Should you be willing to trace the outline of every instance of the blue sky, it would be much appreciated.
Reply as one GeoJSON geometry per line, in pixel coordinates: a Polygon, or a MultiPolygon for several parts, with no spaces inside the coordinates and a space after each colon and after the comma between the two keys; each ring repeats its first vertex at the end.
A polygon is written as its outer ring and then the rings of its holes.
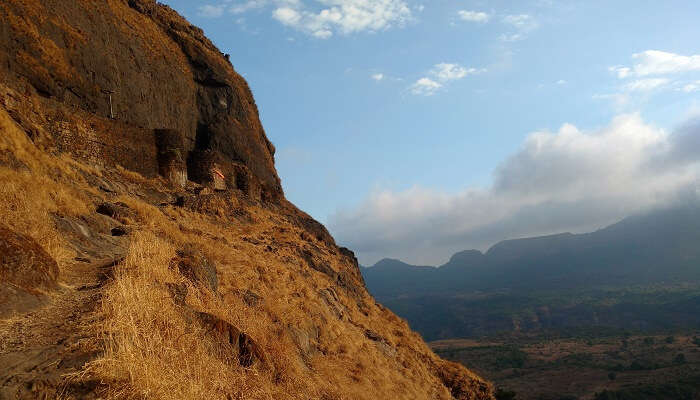
{"type": "Polygon", "coordinates": [[[689,1],[552,1],[272,0],[170,0],[165,2],[202,28],[221,50],[230,54],[235,69],[249,80],[268,136],[277,148],[277,166],[288,199],[327,225],[339,242],[355,250],[365,265],[388,255],[417,263],[444,263],[454,251],[470,248],[484,249],[499,240],[538,234],[595,229],[627,215],[672,202],[698,191],[698,155],[681,151],[680,145],[700,151],[694,121],[700,110],[699,2],[689,1]]]}

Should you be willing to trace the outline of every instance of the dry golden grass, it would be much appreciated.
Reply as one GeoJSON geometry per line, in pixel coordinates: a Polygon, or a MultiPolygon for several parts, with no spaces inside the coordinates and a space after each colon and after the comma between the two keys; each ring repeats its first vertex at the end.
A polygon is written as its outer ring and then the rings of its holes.
{"type": "MultiPolygon", "coordinates": [[[[288,386],[272,384],[273,371],[263,366],[246,369],[217,356],[217,348],[201,327],[188,319],[173,301],[165,283],[188,283],[182,276],[168,266],[175,253],[176,246],[148,230],[135,234],[126,260],[117,268],[113,282],[105,289],[102,308],[103,320],[96,327],[103,335],[105,346],[104,356],[90,364],[87,373],[109,383],[108,396],[113,398],[194,399],[214,399],[218,398],[255,399],[302,398],[297,396],[289,397],[288,386]]],[[[236,321],[236,309],[230,304],[225,304],[212,293],[202,292],[190,285],[187,302],[196,309],[203,310],[229,321],[236,321]]],[[[278,361],[288,349],[278,347],[276,355],[271,346],[263,344],[263,348],[278,361]]]]}
{"type": "Polygon", "coordinates": [[[74,252],[68,249],[56,230],[50,213],[66,209],[66,205],[74,203],[72,198],[63,190],[46,191],[48,187],[54,186],[54,182],[47,179],[40,179],[38,183],[32,174],[19,172],[0,167],[0,218],[10,228],[33,238],[58,262],[59,266],[64,265],[66,260],[74,257],[74,252]]]}
{"type": "Polygon", "coordinates": [[[12,229],[33,238],[58,262],[59,266],[65,265],[65,261],[73,257],[74,253],[66,244],[55,228],[51,214],[72,216],[83,215],[89,212],[87,204],[89,191],[78,190],[72,185],[67,185],[67,181],[79,181],[79,175],[75,168],[76,162],[67,163],[64,159],[47,156],[34,147],[27,137],[12,121],[4,110],[0,107],[0,151],[11,152],[17,160],[23,163],[28,168],[18,170],[0,166],[0,220],[12,229]],[[61,182],[49,176],[48,172],[63,178],[61,182]]]}
{"type": "Polygon", "coordinates": [[[220,398],[234,387],[240,386],[241,372],[224,364],[206,350],[204,333],[186,320],[173,302],[165,286],[165,282],[176,282],[183,279],[167,267],[175,252],[175,247],[150,233],[138,233],[134,238],[126,261],[117,269],[114,281],[105,291],[103,303],[104,320],[105,354],[101,359],[91,364],[89,371],[103,379],[114,384],[110,386],[110,395],[116,398],[146,397],[160,399],[220,398]]]}
{"type": "MultiPolygon", "coordinates": [[[[365,292],[356,298],[327,275],[311,269],[298,253],[300,249],[313,250],[317,258],[337,271],[350,267],[334,247],[312,238],[277,210],[232,199],[231,205],[245,210],[246,218],[234,219],[225,212],[204,214],[173,206],[156,206],[133,195],[140,187],[168,192],[161,179],[148,179],[120,168],[108,177],[129,190],[108,200],[124,202],[134,213],[128,256],[115,270],[113,279],[104,287],[99,315],[87,329],[103,344],[103,355],[89,364],[87,369],[73,378],[97,379],[105,384],[106,398],[191,399],[297,399],[301,400],[448,399],[452,396],[436,374],[442,361],[433,354],[407,323],[381,307],[365,292]],[[266,359],[247,369],[221,356],[211,337],[174,302],[166,284],[187,281],[168,266],[177,249],[186,244],[196,244],[216,264],[219,281],[218,295],[189,286],[187,306],[219,317],[243,331],[256,342],[266,359]],[[332,307],[319,293],[330,288],[337,294],[338,302],[332,307]],[[255,306],[245,302],[243,294],[250,290],[262,299],[255,306]],[[366,329],[383,337],[384,345],[366,338],[366,329]],[[343,310],[340,319],[333,307],[343,310]]],[[[0,167],[0,218],[15,230],[34,236],[58,260],[73,256],[69,246],[59,239],[50,214],[78,216],[91,214],[102,195],[87,183],[85,175],[103,176],[102,170],[62,157],[52,157],[36,149],[0,106],[0,151],[8,150],[27,167],[26,172],[0,167]]],[[[462,375],[475,379],[467,370],[462,375]]]]}
{"type": "MultiPolygon", "coordinates": [[[[105,356],[90,365],[90,373],[109,383],[110,397],[125,398],[145,396],[156,399],[225,398],[225,393],[240,399],[310,399],[446,398],[445,390],[427,368],[413,368],[424,361],[410,353],[401,361],[384,356],[375,345],[364,337],[364,331],[334,317],[317,294],[319,289],[328,285],[323,276],[301,279],[301,262],[290,249],[280,249],[274,257],[258,246],[237,239],[246,235],[262,238],[277,226],[262,222],[249,226],[221,222],[210,217],[175,208],[161,210],[136,199],[121,197],[136,212],[142,231],[135,234],[126,261],[118,267],[114,280],[106,290],[103,305],[104,320],[96,329],[104,333],[106,348],[105,356]],[[167,291],[166,283],[183,283],[183,277],[167,267],[176,250],[182,243],[197,243],[217,265],[221,282],[220,297],[190,289],[187,303],[196,309],[210,313],[230,322],[251,336],[263,350],[267,360],[249,370],[222,361],[213,354],[205,333],[185,319],[167,291]],[[306,331],[318,329],[321,333],[316,345],[322,350],[303,356],[289,333],[292,327],[306,331]],[[247,289],[255,291],[265,300],[257,307],[248,306],[237,294],[247,289]],[[182,232],[172,218],[194,230],[201,230],[206,236],[182,232]],[[215,238],[229,238],[228,245],[215,238]]],[[[392,330],[407,331],[406,323],[392,315],[387,322],[383,313],[364,323],[388,337],[393,336],[392,330]]],[[[420,354],[422,342],[416,335],[402,335],[401,340],[420,354]]],[[[270,220],[270,211],[254,208],[249,210],[258,221],[270,220]]],[[[284,237],[266,239],[292,240],[300,232],[289,227],[284,237]]],[[[347,307],[351,319],[361,321],[366,318],[355,309],[347,307]]],[[[344,304],[353,303],[338,291],[344,304]]]]}

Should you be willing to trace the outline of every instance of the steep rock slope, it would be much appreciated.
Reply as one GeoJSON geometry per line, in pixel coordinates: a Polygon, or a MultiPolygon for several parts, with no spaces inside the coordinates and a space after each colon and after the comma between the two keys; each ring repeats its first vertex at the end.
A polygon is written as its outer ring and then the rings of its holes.
{"type": "Polygon", "coordinates": [[[148,0],[10,0],[0,3],[0,215],[3,224],[2,246],[36,248],[37,257],[15,257],[0,263],[0,282],[24,300],[21,310],[5,300],[0,318],[0,398],[58,398],[387,399],[491,399],[492,386],[463,367],[438,358],[406,324],[368,295],[353,252],[337,246],[323,226],[285,200],[274,166],[274,148],[264,135],[250,90],[223,55],[195,28],[167,7],[148,0]],[[28,270],[42,279],[17,281],[15,272],[28,270]]]}
{"type": "Polygon", "coordinates": [[[235,72],[229,62],[201,32],[170,9],[145,0],[72,1],[52,0],[6,1],[0,6],[0,16],[3,22],[0,27],[0,80],[20,93],[36,93],[47,100],[41,107],[47,111],[55,102],[105,117],[112,115],[120,122],[150,129],[165,128],[181,131],[185,139],[184,150],[216,150],[231,160],[243,162],[260,182],[267,196],[281,197],[281,186],[274,168],[274,148],[265,136],[254,100],[245,80],[235,72]],[[111,113],[109,94],[104,92],[113,92],[111,113]]]}

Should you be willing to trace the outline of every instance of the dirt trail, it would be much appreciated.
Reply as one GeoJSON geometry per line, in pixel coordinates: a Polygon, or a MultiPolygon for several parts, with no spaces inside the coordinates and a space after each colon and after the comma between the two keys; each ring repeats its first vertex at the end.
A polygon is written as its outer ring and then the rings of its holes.
{"type": "Polygon", "coordinates": [[[78,262],[65,268],[60,291],[52,296],[48,304],[37,310],[0,322],[0,399],[96,398],[95,389],[99,383],[69,378],[69,374],[80,371],[83,365],[99,354],[100,344],[86,329],[99,315],[101,288],[108,278],[113,267],[122,256],[89,262],[78,262]]]}

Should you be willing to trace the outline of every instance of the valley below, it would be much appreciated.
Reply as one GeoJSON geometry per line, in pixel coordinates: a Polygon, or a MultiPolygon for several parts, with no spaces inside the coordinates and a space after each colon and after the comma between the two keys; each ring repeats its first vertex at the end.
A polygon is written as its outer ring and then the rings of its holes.
{"type": "Polygon", "coordinates": [[[700,333],[697,308],[700,291],[697,284],[655,285],[590,290],[525,293],[479,293],[412,298],[404,297],[385,301],[388,306],[411,321],[413,327],[430,339],[433,350],[442,357],[469,366],[500,388],[498,399],[545,400],[689,399],[694,400],[700,396],[700,333]]]}
{"type": "Polygon", "coordinates": [[[470,366],[481,375],[493,381],[498,389],[497,398],[502,399],[562,400],[587,399],[603,400],[614,399],[697,399],[700,392],[700,340],[699,331],[674,334],[647,335],[631,334],[597,336],[581,332],[577,335],[548,334],[530,335],[505,335],[472,339],[458,339],[434,341],[430,345],[438,355],[470,366]]]}
{"type": "Polygon", "coordinates": [[[420,333],[438,355],[469,366],[495,384],[498,400],[696,400],[700,398],[700,264],[700,207],[695,203],[628,218],[608,227],[586,234],[563,234],[503,241],[483,253],[470,249],[454,254],[448,262],[438,267],[410,265],[394,259],[384,259],[362,271],[369,290],[382,304],[407,320],[413,329],[420,333]]]}

